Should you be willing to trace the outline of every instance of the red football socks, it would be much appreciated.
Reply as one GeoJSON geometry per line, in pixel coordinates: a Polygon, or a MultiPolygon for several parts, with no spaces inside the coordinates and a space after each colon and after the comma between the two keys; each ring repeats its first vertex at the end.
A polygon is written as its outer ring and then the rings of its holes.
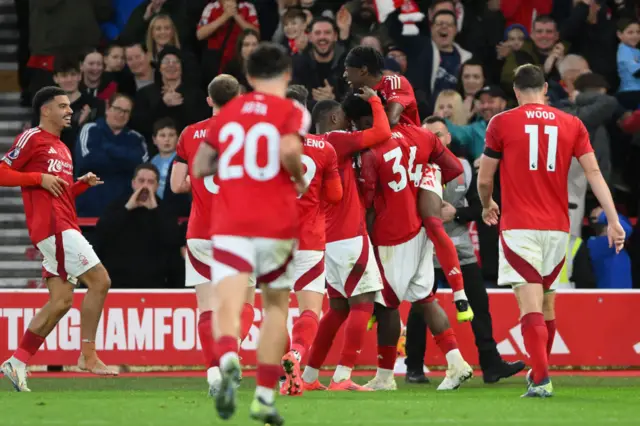
{"type": "Polygon", "coordinates": [[[300,356],[300,359],[304,359],[304,357],[313,342],[318,331],[319,325],[318,316],[312,310],[304,310],[294,323],[292,333],[292,342],[291,349],[297,351],[300,356]]]}
{"type": "Polygon", "coordinates": [[[433,242],[435,249],[435,253],[447,280],[453,292],[464,290],[464,283],[460,268],[459,260],[455,246],[443,227],[443,223],[441,218],[433,217],[427,217],[423,221],[429,239],[433,242]]]}
{"type": "Polygon", "coordinates": [[[348,317],[349,311],[336,310],[330,308],[323,316],[319,323],[317,333],[309,352],[309,359],[307,365],[318,370],[322,366],[330,349],[337,332],[348,317]]]}
{"type": "Polygon", "coordinates": [[[27,364],[31,357],[35,355],[43,343],[46,338],[33,333],[31,330],[27,329],[20,342],[18,349],[14,352],[13,357],[23,363],[27,364]]]}
{"type": "Polygon", "coordinates": [[[378,346],[378,368],[383,369],[390,370],[394,370],[397,354],[397,346],[378,346]]]}
{"type": "Polygon", "coordinates": [[[240,332],[240,336],[241,342],[247,337],[252,326],[254,321],[254,314],[255,314],[254,310],[253,305],[249,304],[250,303],[245,303],[241,315],[240,332]]]}
{"type": "Polygon", "coordinates": [[[455,334],[452,328],[449,328],[439,334],[434,335],[434,339],[439,348],[444,355],[453,350],[458,348],[457,341],[455,334]]]}
{"type": "Polygon", "coordinates": [[[230,336],[223,336],[216,340],[215,346],[217,358],[220,359],[224,355],[228,353],[233,353],[237,354],[239,350],[238,339],[234,337],[230,336]]]}
{"type": "Polygon", "coordinates": [[[345,338],[339,362],[339,365],[344,366],[349,368],[353,368],[363,344],[364,337],[367,330],[367,324],[373,313],[374,308],[373,303],[360,303],[349,307],[351,308],[346,322],[345,331],[345,338]]]}
{"type": "Polygon", "coordinates": [[[548,334],[547,347],[547,356],[549,357],[552,349],[556,331],[556,321],[554,318],[553,320],[545,321],[545,322],[547,329],[548,334]]]}
{"type": "Polygon", "coordinates": [[[213,337],[212,320],[213,312],[211,311],[200,312],[198,324],[198,333],[201,344],[206,367],[209,368],[219,365],[218,358],[215,351],[215,341],[213,337]]]}
{"type": "Polygon", "coordinates": [[[521,329],[524,340],[525,347],[529,355],[532,369],[532,379],[535,384],[539,384],[543,380],[548,377],[548,368],[547,347],[548,333],[543,314],[538,312],[534,312],[524,315],[521,319],[521,329]]]}
{"type": "Polygon", "coordinates": [[[281,374],[282,368],[279,364],[272,365],[270,364],[264,364],[258,363],[256,373],[256,385],[270,389],[274,389],[277,384],[281,374]]]}

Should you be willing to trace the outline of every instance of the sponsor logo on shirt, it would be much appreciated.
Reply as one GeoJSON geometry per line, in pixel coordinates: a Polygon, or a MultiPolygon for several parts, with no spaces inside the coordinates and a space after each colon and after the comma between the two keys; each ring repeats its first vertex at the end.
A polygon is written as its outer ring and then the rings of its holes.
{"type": "Polygon", "coordinates": [[[47,159],[48,164],[48,168],[47,173],[64,173],[69,175],[73,175],[73,168],[72,164],[58,159],[47,159]]]}

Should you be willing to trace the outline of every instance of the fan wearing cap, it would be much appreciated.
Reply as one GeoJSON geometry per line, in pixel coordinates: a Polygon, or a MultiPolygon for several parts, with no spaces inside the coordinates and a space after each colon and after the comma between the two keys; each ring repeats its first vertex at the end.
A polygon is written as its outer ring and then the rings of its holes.
{"type": "Polygon", "coordinates": [[[495,115],[505,110],[507,103],[507,97],[501,88],[496,85],[490,85],[482,88],[476,93],[475,97],[477,104],[477,115],[470,124],[461,126],[453,124],[447,120],[447,126],[454,142],[465,149],[472,160],[479,158],[483,151],[485,134],[488,123],[495,115]]]}
{"type": "Polygon", "coordinates": [[[139,90],[136,95],[134,113],[132,120],[132,127],[144,135],[147,140],[151,140],[151,126],[158,118],[171,117],[176,124],[178,133],[182,131],[188,124],[205,119],[210,113],[206,101],[206,96],[197,85],[197,83],[190,83],[188,79],[183,79],[182,56],[181,51],[175,47],[168,45],[158,54],[158,68],[154,83],[139,90]]]}

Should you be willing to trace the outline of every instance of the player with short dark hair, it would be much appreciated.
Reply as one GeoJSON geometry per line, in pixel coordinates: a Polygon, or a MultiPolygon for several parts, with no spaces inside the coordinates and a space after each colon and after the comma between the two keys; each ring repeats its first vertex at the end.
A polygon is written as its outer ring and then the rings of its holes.
{"type": "Polygon", "coordinates": [[[293,99],[297,101],[306,108],[309,94],[309,92],[305,87],[301,85],[294,84],[289,86],[287,89],[286,98],[293,99]]]}
{"type": "MultiPolygon", "coordinates": [[[[220,109],[240,93],[240,85],[232,75],[220,74],[212,80],[208,86],[208,95],[207,102],[213,111],[212,117],[186,127],[181,134],[178,143],[170,180],[171,188],[174,193],[192,193],[192,204],[187,231],[187,249],[185,259],[185,286],[195,288],[198,309],[200,313],[198,323],[198,332],[207,369],[207,379],[210,396],[217,396],[221,383],[221,375],[213,335],[213,310],[216,300],[211,282],[211,264],[212,252],[210,234],[211,207],[214,195],[219,192],[218,178],[215,174],[197,179],[194,174],[193,162],[200,143],[205,139],[207,130],[215,121],[220,109]]],[[[240,339],[244,341],[254,321],[255,278],[251,276],[240,319],[240,339]]]]}
{"type": "Polygon", "coordinates": [[[219,111],[218,117],[207,132],[205,142],[201,144],[194,161],[194,176],[201,178],[217,172],[219,179],[219,191],[212,206],[213,261],[211,273],[218,301],[214,316],[214,331],[222,376],[221,386],[216,398],[216,407],[221,418],[228,419],[235,413],[236,392],[241,372],[238,354],[239,320],[251,274],[255,274],[261,286],[265,311],[257,353],[256,393],[250,408],[251,417],[264,423],[280,425],[284,422],[274,405],[274,389],[278,382],[282,368],[280,364],[288,338],[287,323],[289,294],[293,286],[293,266],[291,262],[299,228],[296,198],[307,189],[301,160],[302,146],[301,139],[306,135],[310,122],[309,113],[298,103],[284,98],[291,74],[291,60],[283,48],[272,43],[262,42],[247,59],[247,79],[256,91],[234,98],[219,111]]]}
{"type": "Polygon", "coordinates": [[[81,354],[77,365],[82,369],[100,375],[118,375],[115,371],[108,369],[96,354],[95,343],[96,332],[110,283],[108,274],[89,243],[82,235],[78,226],[74,198],[91,187],[102,183],[96,175],[89,173],[81,177],[74,184],[71,152],[60,139],[61,130],[70,127],[72,112],[69,99],[63,89],[56,87],[45,87],[37,92],[33,99],[33,108],[39,115],[39,126],[25,131],[16,137],[11,149],[0,161],[0,186],[21,186],[27,225],[31,240],[43,255],[43,275],[50,293],[50,299],[31,321],[12,357],[2,364],[1,371],[10,380],[17,391],[29,391],[26,381],[26,366],[59,321],[71,307],[73,300],[73,290],[79,279],[88,289],[81,308],[81,354]]]}
{"type": "Polygon", "coordinates": [[[554,304],[555,295],[550,287],[557,281],[565,259],[569,230],[567,178],[572,158],[577,158],[597,199],[605,212],[608,223],[607,232],[610,246],[615,245],[617,253],[624,247],[625,233],[621,225],[608,187],[602,176],[585,127],[578,118],[546,105],[545,98],[548,88],[542,69],[527,63],[516,70],[513,87],[520,106],[495,116],[489,123],[486,134],[486,148],[481,158],[478,179],[478,190],[483,207],[483,221],[490,226],[500,223],[499,270],[498,285],[511,285],[519,302],[524,343],[531,361],[532,370],[528,376],[529,385],[524,397],[546,397],[554,395],[548,369],[548,359],[555,332],[555,321],[545,321],[547,314],[555,319],[554,304]],[[492,199],[494,173],[500,164],[501,208],[492,199]]]}

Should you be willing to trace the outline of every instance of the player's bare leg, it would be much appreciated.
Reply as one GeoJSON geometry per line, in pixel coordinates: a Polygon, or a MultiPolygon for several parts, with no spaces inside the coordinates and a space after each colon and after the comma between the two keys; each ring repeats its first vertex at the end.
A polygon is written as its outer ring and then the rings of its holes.
{"type": "Polygon", "coordinates": [[[457,312],[457,318],[458,322],[464,322],[473,320],[473,312],[468,302],[466,294],[464,290],[464,283],[460,267],[459,260],[455,246],[445,231],[441,217],[442,199],[438,194],[421,188],[418,192],[418,210],[426,230],[428,238],[433,242],[437,258],[441,265],[446,278],[453,292],[454,300],[457,312]]]}
{"type": "Polygon", "coordinates": [[[99,375],[117,375],[118,371],[109,368],[100,360],[96,352],[95,343],[95,339],[98,325],[111,282],[108,273],[102,264],[98,264],[80,276],[79,279],[88,289],[81,306],[81,354],[78,361],[78,367],[83,370],[99,375]]]}
{"type": "Polygon", "coordinates": [[[280,425],[285,422],[274,407],[275,397],[275,389],[279,379],[281,370],[280,361],[288,338],[287,323],[289,300],[289,289],[271,289],[266,286],[262,286],[262,295],[265,314],[262,322],[257,352],[256,392],[250,408],[250,416],[264,424],[280,425]]]}
{"type": "Polygon", "coordinates": [[[213,334],[216,340],[215,344],[219,360],[222,378],[219,391],[216,397],[216,408],[220,417],[227,420],[234,414],[236,407],[236,391],[241,378],[241,370],[239,356],[240,317],[246,297],[246,291],[241,291],[249,285],[250,273],[240,272],[233,275],[225,277],[215,284],[217,296],[214,306],[213,334]]]}
{"type": "Polygon", "coordinates": [[[425,320],[433,336],[436,343],[447,360],[448,366],[445,378],[437,388],[439,390],[454,390],[473,376],[473,370],[464,359],[459,351],[456,337],[451,327],[447,316],[436,300],[427,300],[415,303],[421,304],[424,310],[425,320]]]}
{"type": "Polygon", "coordinates": [[[398,309],[385,307],[376,303],[374,310],[377,320],[377,336],[378,366],[375,377],[364,386],[377,390],[397,390],[397,385],[394,378],[394,368],[397,355],[397,346],[401,331],[401,322],[398,309]]]}
{"type": "Polygon", "coordinates": [[[319,370],[322,366],[330,349],[334,339],[338,331],[349,315],[349,304],[347,300],[343,298],[331,297],[329,301],[329,310],[325,313],[320,321],[317,333],[310,350],[309,357],[307,364],[302,375],[304,391],[324,390],[328,389],[318,381],[319,370]]]}
{"type": "Polygon", "coordinates": [[[295,321],[293,325],[291,346],[282,359],[282,364],[285,374],[285,378],[280,390],[280,393],[284,395],[301,395],[304,390],[300,369],[300,364],[304,358],[315,338],[319,327],[319,318],[322,308],[324,294],[314,291],[302,290],[296,292],[296,296],[300,313],[300,315],[295,321]]]}
{"type": "Polygon", "coordinates": [[[49,300],[34,316],[21,340],[18,348],[10,358],[2,364],[1,371],[11,381],[16,391],[29,392],[26,381],[27,371],[27,365],[31,357],[35,355],[46,338],[72,306],[74,286],[58,277],[51,277],[46,280],[46,284],[49,291],[49,300]]]}
{"type": "Polygon", "coordinates": [[[354,383],[351,379],[351,373],[363,344],[365,334],[367,330],[367,325],[373,313],[374,303],[376,292],[371,292],[358,295],[348,299],[349,307],[349,313],[346,320],[345,331],[345,337],[339,361],[328,389],[334,391],[372,391],[373,389],[354,383]]]}

